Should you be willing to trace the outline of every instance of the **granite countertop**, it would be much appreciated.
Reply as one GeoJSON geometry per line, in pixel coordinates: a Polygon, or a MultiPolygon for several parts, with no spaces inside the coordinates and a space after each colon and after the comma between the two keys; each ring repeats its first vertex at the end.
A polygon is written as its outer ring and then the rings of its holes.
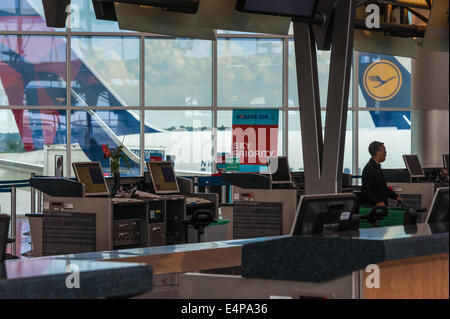
{"type": "Polygon", "coordinates": [[[131,259],[142,256],[192,252],[233,247],[242,249],[242,277],[319,282],[330,280],[363,268],[368,265],[384,261],[437,254],[448,253],[449,247],[448,231],[450,226],[446,224],[421,224],[414,226],[400,226],[364,229],[357,232],[341,233],[337,235],[290,236],[265,237],[249,239],[142,248],[74,254],[7,261],[0,265],[0,298],[94,298],[128,296],[146,292],[152,289],[153,268],[147,265],[131,262],[115,262],[110,260],[131,259]],[[69,264],[76,264],[80,270],[80,289],[67,289],[66,284],[67,274],[66,269],[69,264]]]}
{"type": "Polygon", "coordinates": [[[91,260],[101,261],[116,260],[124,258],[152,255],[162,255],[174,253],[194,252],[206,250],[237,247],[241,247],[247,244],[256,243],[290,237],[288,236],[277,236],[273,237],[263,237],[248,239],[228,240],[224,241],[208,242],[161,246],[154,247],[136,248],[106,251],[96,252],[80,253],[60,255],[48,257],[38,257],[32,259],[34,260],[56,259],[63,260],[91,260]]]}
{"type": "Polygon", "coordinates": [[[58,298],[93,298],[126,297],[144,293],[152,290],[152,282],[153,272],[152,267],[144,264],[90,261],[85,260],[55,259],[50,257],[46,258],[11,260],[0,264],[0,299],[15,298],[27,299],[58,298]],[[79,270],[79,288],[68,288],[65,281],[75,284],[75,270],[79,270]],[[67,270],[68,265],[76,265],[71,270],[67,270]]]}
{"type": "Polygon", "coordinates": [[[362,229],[356,232],[341,233],[336,235],[291,236],[268,241],[244,245],[242,252],[242,277],[254,278],[301,281],[310,282],[321,282],[334,279],[364,268],[368,265],[385,261],[439,254],[448,253],[449,249],[449,223],[443,224],[420,224],[412,226],[399,226],[362,229]]]}

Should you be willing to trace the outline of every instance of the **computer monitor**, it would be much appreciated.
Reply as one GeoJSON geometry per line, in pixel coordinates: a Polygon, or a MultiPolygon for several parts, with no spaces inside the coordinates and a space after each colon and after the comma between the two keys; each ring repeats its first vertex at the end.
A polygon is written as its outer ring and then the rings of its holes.
{"type": "Polygon", "coordinates": [[[110,195],[103,173],[101,166],[99,162],[73,162],[72,166],[74,170],[77,180],[85,186],[85,196],[93,196],[110,195]]]}
{"type": "Polygon", "coordinates": [[[281,156],[279,157],[273,157],[268,159],[269,174],[271,175],[273,185],[274,184],[281,184],[292,183],[292,178],[288,161],[288,158],[285,156],[281,156]]]}
{"type": "Polygon", "coordinates": [[[238,0],[236,7],[237,11],[274,15],[294,17],[306,17],[310,18],[314,15],[317,2],[317,0],[238,0]]]}
{"type": "Polygon", "coordinates": [[[151,177],[154,188],[155,194],[172,194],[179,193],[179,188],[173,167],[172,162],[164,161],[166,162],[147,162],[148,171],[150,172],[151,177]]]}
{"type": "Polygon", "coordinates": [[[7,242],[9,227],[10,216],[4,214],[0,214],[0,264],[4,261],[6,253],[7,242]]]}
{"type": "Polygon", "coordinates": [[[425,174],[423,170],[417,155],[403,155],[403,158],[406,166],[412,178],[416,178],[425,177],[425,174]]]}
{"type": "Polygon", "coordinates": [[[357,205],[357,197],[352,193],[343,193],[341,194],[303,195],[300,200],[294,222],[291,231],[291,235],[296,235],[319,234],[326,231],[330,232],[358,230],[360,222],[356,222],[352,217],[357,205]]]}
{"type": "Polygon", "coordinates": [[[449,168],[449,154],[444,154],[442,155],[443,159],[443,162],[444,168],[448,170],[449,168]]]}
{"type": "Polygon", "coordinates": [[[449,223],[449,187],[443,187],[437,189],[433,198],[430,210],[425,223],[449,223]]]}

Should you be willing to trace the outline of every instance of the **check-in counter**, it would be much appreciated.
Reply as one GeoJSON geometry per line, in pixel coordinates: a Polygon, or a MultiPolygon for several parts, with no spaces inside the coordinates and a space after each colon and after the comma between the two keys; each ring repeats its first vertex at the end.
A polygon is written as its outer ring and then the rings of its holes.
{"type": "Polygon", "coordinates": [[[67,298],[106,298],[129,297],[148,292],[152,290],[153,271],[151,267],[144,264],[107,262],[86,260],[74,260],[61,258],[55,259],[51,258],[12,260],[0,263],[0,299],[43,299],[54,298],[58,299],[67,298]]]}
{"type": "MultiPolygon", "coordinates": [[[[403,200],[406,207],[420,207],[425,208],[429,211],[436,188],[436,186],[434,183],[388,183],[387,186],[392,188],[403,200]]],[[[424,222],[426,215],[425,213],[417,222],[424,222]]]]}
{"type": "Polygon", "coordinates": [[[294,298],[412,298],[449,298],[448,252],[449,248],[448,223],[446,224],[421,224],[413,226],[399,226],[363,229],[355,233],[343,233],[327,236],[323,235],[307,236],[291,236],[255,243],[246,244],[242,248],[242,276],[227,276],[191,273],[183,276],[180,286],[180,296],[184,298],[269,298],[273,297],[294,298]]]}
{"type": "Polygon", "coordinates": [[[333,298],[448,298],[449,282],[448,270],[449,224],[419,224],[415,226],[398,226],[363,229],[355,232],[330,235],[265,237],[249,239],[130,249],[58,256],[51,257],[52,259],[75,260],[91,260],[117,262],[144,263],[152,266],[154,283],[152,292],[142,297],[155,298],[187,298],[191,299],[230,298],[269,298],[273,297],[294,298],[308,297],[333,298]],[[241,275],[222,275],[225,268],[237,270],[241,275]],[[376,287],[375,273],[371,265],[377,265],[379,272],[379,288],[376,287]],[[373,285],[366,285],[367,281],[373,282],[373,285]]]}
{"type": "Polygon", "coordinates": [[[290,233],[295,216],[300,195],[296,189],[246,189],[234,186],[232,194],[233,198],[233,204],[222,210],[223,217],[230,220],[227,239],[234,239],[251,238],[259,236],[271,236],[286,235],[290,233]]]}

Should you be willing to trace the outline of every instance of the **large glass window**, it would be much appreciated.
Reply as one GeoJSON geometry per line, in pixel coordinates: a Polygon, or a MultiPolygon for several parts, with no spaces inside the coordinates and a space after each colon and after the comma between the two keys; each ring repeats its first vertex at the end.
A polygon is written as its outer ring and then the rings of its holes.
{"type": "MultiPolygon", "coordinates": [[[[142,162],[174,156],[176,172],[181,175],[212,173],[215,154],[231,153],[233,109],[250,108],[277,108],[279,114],[278,155],[288,155],[292,170],[304,170],[293,34],[282,36],[219,30],[217,42],[184,38],[177,38],[120,30],[117,22],[96,19],[92,0],[71,0],[70,28],[47,28],[41,0],[1,0],[0,5],[0,164],[0,180],[26,178],[32,173],[55,175],[55,155],[67,160],[66,141],[66,112],[71,111],[71,138],[70,157],[72,161],[100,161],[105,171],[109,175],[110,163],[103,155],[102,144],[112,148],[124,143],[129,163],[121,162],[121,175],[139,175],[142,162]],[[67,100],[67,82],[71,90],[70,109],[67,100]],[[68,46],[71,58],[69,66],[66,59],[68,46]],[[145,121],[144,127],[145,135],[141,134],[141,120],[145,121]],[[45,32],[39,35],[29,35],[34,31],[45,32]],[[284,53],[289,58],[283,66],[284,53]],[[141,159],[141,144],[145,147],[141,159]]],[[[360,171],[369,158],[367,147],[374,140],[385,142],[389,155],[383,167],[404,168],[401,155],[411,152],[411,59],[355,51],[353,69],[357,70],[350,84],[348,117],[344,161],[344,172],[360,171]],[[352,114],[358,116],[358,127],[352,127],[352,114]],[[358,134],[358,145],[353,145],[353,134],[358,134]],[[359,161],[352,167],[354,153],[359,161]]],[[[331,52],[317,50],[320,106],[326,109],[331,52]]],[[[325,111],[321,118],[325,126],[325,111]]],[[[63,172],[67,176],[74,172],[63,172]]]]}
{"type": "MultiPolygon", "coordinates": [[[[318,76],[319,87],[320,103],[321,107],[327,107],[327,99],[329,79],[330,63],[331,51],[325,51],[317,50],[318,76]]],[[[288,75],[289,76],[288,83],[288,103],[289,107],[295,106],[299,106],[299,101],[297,83],[297,75],[295,55],[295,49],[294,40],[289,40],[289,57],[288,66],[289,70],[288,75]]],[[[352,91],[352,84],[353,80],[351,75],[348,103],[351,107],[353,104],[352,91]]],[[[351,74],[353,74],[353,67],[352,69],[351,74]]]]}
{"type": "Polygon", "coordinates": [[[135,37],[105,37],[101,36],[89,37],[73,37],[72,38],[71,66],[72,90],[76,106],[140,106],[140,79],[139,38],[135,37]]]}
{"type": "Polygon", "coordinates": [[[95,13],[92,0],[71,0],[72,12],[74,16],[71,27],[72,31],[87,32],[122,32],[119,28],[118,22],[114,21],[101,20],[97,19],[95,13]]]}
{"type": "Polygon", "coordinates": [[[227,107],[234,106],[277,107],[282,107],[282,41],[279,39],[220,39],[218,43],[218,105],[227,107]]]}
{"type": "MultiPolygon", "coordinates": [[[[63,167],[65,167],[64,159],[66,156],[66,110],[40,110],[36,109],[32,110],[18,109],[16,110],[0,110],[0,181],[7,181],[28,180],[32,173],[39,175],[55,175],[55,165],[57,156],[62,156],[63,160],[63,167]]],[[[17,213],[22,214],[29,213],[31,208],[30,192],[30,188],[17,188],[17,213]]],[[[10,213],[10,203],[11,205],[10,193],[6,193],[0,192],[0,206],[3,213],[10,213]]]]}
{"type": "Polygon", "coordinates": [[[110,160],[104,157],[102,145],[107,145],[109,149],[115,148],[123,144],[124,148],[123,150],[126,156],[126,160],[121,160],[120,165],[120,170],[121,175],[139,175],[140,147],[140,121],[138,112],[130,110],[81,110],[79,111],[73,111],[71,117],[71,158],[72,162],[94,161],[99,161],[105,173],[110,175],[110,160]]]}
{"type": "Polygon", "coordinates": [[[213,151],[212,116],[212,112],[208,111],[191,110],[175,111],[155,111],[145,111],[145,119],[146,123],[152,130],[145,135],[145,150],[148,158],[153,153],[160,153],[165,158],[168,154],[175,158],[175,169],[178,175],[189,175],[201,172],[209,173],[212,172],[213,163],[212,149],[213,151]]]}
{"type": "Polygon", "coordinates": [[[212,106],[212,45],[211,41],[202,40],[149,38],[145,40],[145,48],[146,52],[145,61],[145,106],[212,106]]]}
{"type": "Polygon", "coordinates": [[[0,35],[0,99],[1,105],[14,106],[62,106],[66,105],[66,45],[64,37],[56,36],[46,36],[0,35]]]}
{"type": "MultiPolygon", "coordinates": [[[[329,68],[330,62],[330,51],[323,51],[317,50],[318,71],[319,89],[321,107],[326,107],[327,96],[328,88],[329,68]]],[[[299,104],[297,83],[297,79],[295,53],[294,41],[290,39],[289,44],[289,80],[288,84],[289,98],[289,106],[298,106],[299,104]]]]}
{"type": "MultiPolygon", "coordinates": [[[[291,167],[294,171],[304,171],[302,141],[299,111],[289,111],[288,126],[289,126],[288,137],[289,163],[291,167]]],[[[350,110],[347,115],[347,123],[345,143],[344,157],[343,172],[350,174],[352,173],[353,136],[352,123],[352,113],[350,110]]],[[[322,118],[322,126],[325,128],[326,112],[321,112],[322,118]]]]}
{"type": "Polygon", "coordinates": [[[64,31],[64,28],[47,28],[42,2],[42,0],[2,0],[0,3],[0,31],[64,31]]]}
{"type": "Polygon", "coordinates": [[[400,112],[361,111],[359,113],[359,174],[370,158],[368,148],[371,142],[375,141],[384,142],[387,152],[387,159],[382,165],[383,168],[405,168],[402,155],[411,153],[411,140],[410,111],[400,112]]]}

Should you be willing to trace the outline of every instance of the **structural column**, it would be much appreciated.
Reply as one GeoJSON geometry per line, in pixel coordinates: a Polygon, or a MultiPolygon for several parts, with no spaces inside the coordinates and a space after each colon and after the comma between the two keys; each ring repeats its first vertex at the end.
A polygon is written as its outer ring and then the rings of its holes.
{"type": "Polygon", "coordinates": [[[442,167],[442,154],[449,153],[449,53],[443,52],[422,52],[418,59],[412,59],[412,72],[411,72],[412,84],[411,144],[412,146],[412,154],[417,154],[423,167],[442,167]]]}

